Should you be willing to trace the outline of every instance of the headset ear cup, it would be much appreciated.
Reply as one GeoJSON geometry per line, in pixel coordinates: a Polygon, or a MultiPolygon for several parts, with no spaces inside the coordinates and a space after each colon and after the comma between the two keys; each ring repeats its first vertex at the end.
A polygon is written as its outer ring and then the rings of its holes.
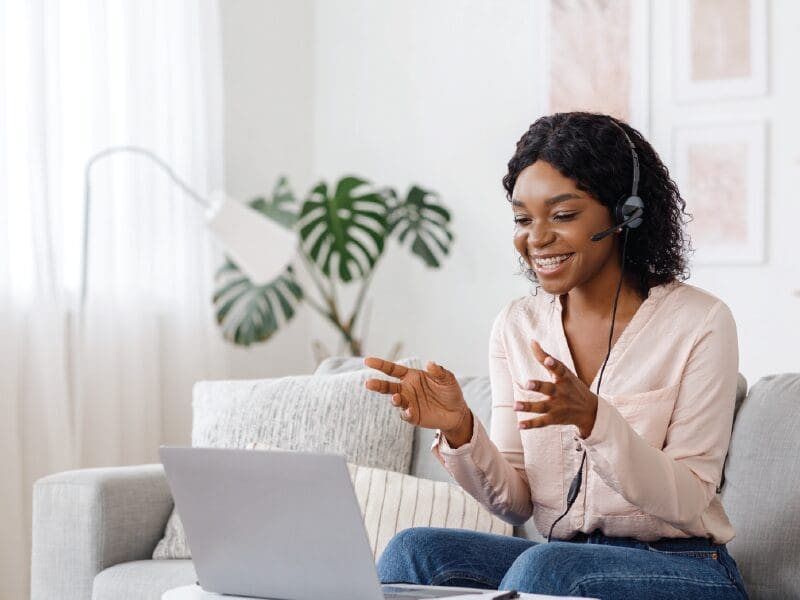
{"type": "Polygon", "coordinates": [[[615,219],[614,223],[617,225],[625,221],[625,208],[626,204],[631,197],[631,196],[623,195],[625,196],[620,197],[616,204],[614,212],[615,219]]]}
{"type": "Polygon", "coordinates": [[[640,226],[643,222],[644,206],[643,200],[638,196],[628,196],[620,207],[621,219],[618,223],[629,221],[631,221],[624,226],[628,228],[634,229],[640,226]],[[635,216],[637,218],[630,219],[635,216]]]}

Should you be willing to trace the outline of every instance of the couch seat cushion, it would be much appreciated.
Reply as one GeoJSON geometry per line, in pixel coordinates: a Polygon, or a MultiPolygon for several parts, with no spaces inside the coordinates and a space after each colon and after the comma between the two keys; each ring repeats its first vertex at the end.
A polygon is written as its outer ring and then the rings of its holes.
{"type": "Polygon", "coordinates": [[[197,579],[192,560],[144,560],[122,563],[108,568],[99,573],[94,580],[92,600],[159,600],[166,591],[178,587],[195,583],[197,579]]]}

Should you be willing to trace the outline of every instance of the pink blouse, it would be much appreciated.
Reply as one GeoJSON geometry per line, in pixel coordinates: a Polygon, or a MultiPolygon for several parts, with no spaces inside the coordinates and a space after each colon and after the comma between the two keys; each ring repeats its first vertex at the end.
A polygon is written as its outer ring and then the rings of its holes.
{"type": "Polygon", "coordinates": [[[537,415],[513,411],[514,400],[542,400],[541,394],[523,389],[529,379],[550,380],[547,370],[535,360],[529,345],[534,338],[548,352],[575,372],[562,321],[560,299],[543,291],[512,301],[499,314],[492,327],[489,356],[492,397],[491,435],[476,418],[471,441],[453,450],[439,431],[430,450],[459,484],[490,511],[511,524],[520,525],[533,516],[537,528],[545,537],[553,521],[565,510],[567,490],[580,465],[583,450],[588,451],[581,491],[570,511],[554,528],[553,539],[569,539],[577,532],[590,532],[597,528],[609,536],[630,536],[647,542],[663,537],[710,537],[714,543],[728,543],[735,535],[717,493],[731,434],[738,369],[738,348],[735,322],[727,305],[708,293],[682,282],[653,287],[614,345],[602,380],[594,428],[584,440],[572,424],[519,431],[517,422],[537,415]]]}

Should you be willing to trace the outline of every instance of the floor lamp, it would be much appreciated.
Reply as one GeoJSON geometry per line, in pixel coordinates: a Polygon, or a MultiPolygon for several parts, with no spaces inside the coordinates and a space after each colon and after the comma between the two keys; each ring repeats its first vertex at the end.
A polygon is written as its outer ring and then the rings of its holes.
{"type": "Polygon", "coordinates": [[[100,151],[91,157],[85,167],[85,192],[81,273],[80,312],[83,316],[88,286],[88,264],[91,215],[91,179],[92,169],[97,162],[110,155],[120,153],[132,153],[146,157],[163,170],[204,212],[205,223],[214,234],[244,273],[255,283],[269,282],[283,272],[294,256],[297,248],[297,236],[295,232],[280,225],[241,202],[230,198],[222,192],[214,192],[208,200],[196,192],[180,178],[166,162],[147,149],[134,146],[113,146],[100,151]]]}

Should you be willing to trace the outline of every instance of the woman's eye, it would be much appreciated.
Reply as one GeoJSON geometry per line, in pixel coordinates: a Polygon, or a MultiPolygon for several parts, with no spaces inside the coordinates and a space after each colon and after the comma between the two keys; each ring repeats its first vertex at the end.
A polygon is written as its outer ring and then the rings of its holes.
{"type": "Polygon", "coordinates": [[[575,217],[577,213],[574,212],[570,213],[558,213],[552,218],[557,221],[565,221],[570,220],[575,217]]]}
{"type": "Polygon", "coordinates": [[[515,217],[514,219],[514,223],[517,224],[524,224],[530,222],[530,219],[526,217],[515,217]]]}

